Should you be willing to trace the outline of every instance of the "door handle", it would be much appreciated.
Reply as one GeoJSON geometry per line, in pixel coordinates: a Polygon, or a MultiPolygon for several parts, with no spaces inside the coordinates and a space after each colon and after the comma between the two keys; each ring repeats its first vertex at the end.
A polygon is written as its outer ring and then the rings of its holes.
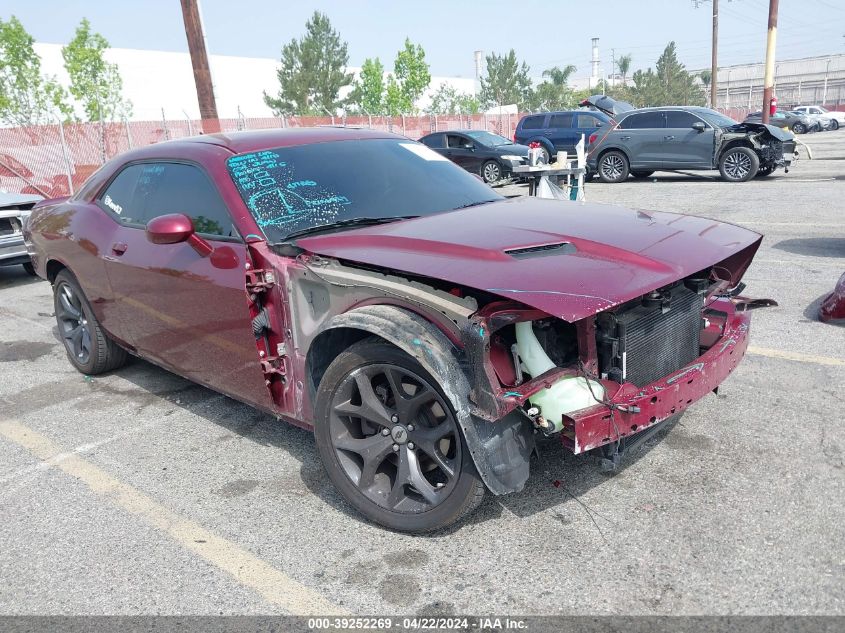
{"type": "Polygon", "coordinates": [[[675,136],[671,135],[667,135],[669,136],[664,136],[664,140],[674,140],[675,138],[675,136]]]}
{"type": "Polygon", "coordinates": [[[631,140],[631,136],[619,136],[620,140],[625,141],[631,140]]]}
{"type": "Polygon", "coordinates": [[[123,255],[126,251],[128,247],[126,243],[120,242],[116,242],[111,247],[113,252],[117,255],[123,255]]]}

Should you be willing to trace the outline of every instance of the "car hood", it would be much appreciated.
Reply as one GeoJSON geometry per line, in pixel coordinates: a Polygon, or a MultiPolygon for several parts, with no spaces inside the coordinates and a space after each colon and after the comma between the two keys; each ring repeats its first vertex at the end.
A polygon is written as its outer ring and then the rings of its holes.
{"type": "Polygon", "coordinates": [[[748,119],[734,126],[725,129],[740,132],[748,130],[757,130],[764,129],[775,138],[782,141],[794,140],[794,135],[790,132],[782,128],[769,124],[760,123],[759,116],[755,122],[754,117],[749,117],[748,119]]]}
{"type": "Polygon", "coordinates": [[[581,106],[591,106],[604,113],[612,117],[616,116],[634,109],[633,105],[627,102],[622,101],[618,101],[606,95],[592,95],[580,103],[581,106]]]}
{"type": "Polygon", "coordinates": [[[614,206],[525,198],[516,198],[465,209],[388,224],[299,239],[296,244],[312,253],[435,279],[483,291],[517,301],[572,323],[637,297],[718,263],[729,272],[732,283],[737,284],[758,248],[762,236],[737,226],[699,217],[658,212],[637,211],[614,206]]]}
{"type": "Polygon", "coordinates": [[[523,157],[527,157],[530,149],[528,146],[514,143],[510,144],[494,146],[491,148],[501,155],[514,155],[523,157]]]}

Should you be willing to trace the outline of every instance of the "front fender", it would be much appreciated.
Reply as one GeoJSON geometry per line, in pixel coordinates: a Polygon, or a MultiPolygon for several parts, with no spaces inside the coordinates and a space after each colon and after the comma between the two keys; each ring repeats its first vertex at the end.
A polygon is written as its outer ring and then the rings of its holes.
{"type": "Polygon", "coordinates": [[[470,387],[465,368],[466,362],[464,355],[438,328],[413,312],[395,306],[383,305],[361,306],[332,318],[323,329],[350,328],[366,331],[391,343],[417,360],[436,380],[452,406],[477,470],[487,487],[496,495],[520,491],[528,477],[529,459],[534,447],[534,436],[531,421],[518,410],[492,423],[473,415],[469,399],[470,387]]]}

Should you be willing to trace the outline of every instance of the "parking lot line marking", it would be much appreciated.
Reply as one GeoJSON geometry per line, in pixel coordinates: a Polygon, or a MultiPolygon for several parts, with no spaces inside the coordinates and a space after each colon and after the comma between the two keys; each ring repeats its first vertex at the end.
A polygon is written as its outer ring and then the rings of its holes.
{"type": "Polygon", "coordinates": [[[95,493],[103,497],[174,539],[180,544],[231,576],[239,583],[256,591],[267,601],[279,606],[292,615],[344,615],[344,611],[324,598],[317,592],[303,585],[235,543],[213,533],[192,520],[182,517],[133,487],[113,477],[103,470],[72,452],[66,450],[45,436],[14,420],[0,421],[0,435],[26,449],[45,463],[62,471],[78,480],[95,493]]]}
{"type": "Polygon", "coordinates": [[[836,358],[823,356],[806,354],[769,348],[764,348],[753,346],[749,346],[746,351],[751,354],[796,361],[831,366],[845,366],[845,360],[836,358]]]}

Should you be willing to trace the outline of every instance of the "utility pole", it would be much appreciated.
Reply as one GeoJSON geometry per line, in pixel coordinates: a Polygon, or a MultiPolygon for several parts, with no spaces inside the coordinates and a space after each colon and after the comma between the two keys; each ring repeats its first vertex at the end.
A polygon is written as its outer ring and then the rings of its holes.
{"type": "Polygon", "coordinates": [[[712,29],[711,62],[711,89],[710,91],[711,99],[710,109],[715,109],[717,105],[717,85],[718,63],[718,0],[713,0],[712,29]]]}
{"type": "Polygon", "coordinates": [[[220,127],[210,70],[202,23],[198,4],[198,0],[181,0],[184,24],[192,64],[203,131],[207,133],[220,132],[220,127]]]}
{"type": "MultiPolygon", "coordinates": [[[[717,84],[718,62],[718,4],[719,0],[712,0],[713,9],[712,16],[712,34],[711,57],[710,108],[715,109],[717,105],[717,84]]],[[[698,8],[708,0],[692,0],[694,7],[698,8]]]]}
{"type": "Polygon", "coordinates": [[[765,70],[762,113],[762,123],[768,123],[770,119],[769,110],[771,101],[773,94],[774,70],[775,64],[775,52],[777,29],[778,0],[769,0],[769,6],[767,40],[765,70]]]}

